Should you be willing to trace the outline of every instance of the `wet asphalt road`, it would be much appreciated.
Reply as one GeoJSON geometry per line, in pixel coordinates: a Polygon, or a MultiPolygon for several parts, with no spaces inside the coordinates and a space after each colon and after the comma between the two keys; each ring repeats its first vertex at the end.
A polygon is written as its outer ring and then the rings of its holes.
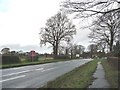
{"type": "Polygon", "coordinates": [[[67,61],[57,62],[44,64],[36,65],[25,66],[21,67],[6,69],[2,69],[0,70],[2,73],[2,80],[0,80],[0,84],[2,84],[2,88],[37,88],[41,87],[47,83],[47,82],[56,78],[59,76],[60,76],[74,69],[75,68],[80,66],[92,60],[90,59],[78,59],[76,60],[67,61]]]}

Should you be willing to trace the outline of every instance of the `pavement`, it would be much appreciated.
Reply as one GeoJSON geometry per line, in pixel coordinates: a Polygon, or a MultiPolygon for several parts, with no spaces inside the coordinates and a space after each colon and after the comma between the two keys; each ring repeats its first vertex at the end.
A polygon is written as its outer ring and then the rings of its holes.
{"type": "Polygon", "coordinates": [[[2,88],[9,88],[8,90],[10,90],[10,88],[14,88],[18,89],[17,88],[25,89],[23,88],[38,88],[43,86],[49,81],[53,80],[58,77],[76,68],[77,67],[78,67],[92,60],[93,59],[81,59],[77,60],[74,60],[58,62],[44,64],[36,65],[25,66],[21,67],[5,69],[0,69],[0,73],[2,70],[2,75],[0,77],[2,77],[2,80],[0,80],[0,84],[2,84],[2,88]]]}
{"type": "Polygon", "coordinates": [[[96,71],[93,76],[95,79],[92,84],[92,85],[89,86],[89,88],[109,88],[110,85],[109,84],[105,78],[105,74],[104,69],[101,63],[102,62],[98,62],[98,65],[96,71]]]}

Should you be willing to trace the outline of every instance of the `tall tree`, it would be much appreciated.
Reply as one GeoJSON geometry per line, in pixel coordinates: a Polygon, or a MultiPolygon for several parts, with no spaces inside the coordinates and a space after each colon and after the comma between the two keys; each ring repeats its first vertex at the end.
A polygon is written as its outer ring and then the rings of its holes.
{"type": "Polygon", "coordinates": [[[62,8],[68,12],[68,13],[72,13],[77,12],[77,16],[78,15],[82,17],[86,17],[93,16],[99,14],[104,14],[112,12],[119,12],[120,10],[120,1],[118,0],[67,0],[65,1],[60,5],[64,7],[62,8]]]}
{"type": "Polygon", "coordinates": [[[96,44],[91,44],[88,46],[88,50],[89,48],[91,58],[93,58],[93,54],[94,56],[97,52],[98,48],[96,44]]]}
{"type": "Polygon", "coordinates": [[[79,56],[82,54],[83,55],[85,48],[84,46],[80,45],[78,45],[79,49],[79,56]]]}
{"type": "Polygon", "coordinates": [[[101,51],[103,53],[105,53],[105,48],[107,47],[106,42],[102,41],[98,43],[97,42],[98,50],[101,51]]]}
{"type": "Polygon", "coordinates": [[[73,49],[75,56],[78,54],[79,54],[79,58],[84,51],[85,49],[85,47],[81,45],[77,45],[75,44],[73,49]]]}
{"type": "Polygon", "coordinates": [[[68,19],[66,15],[60,12],[58,13],[54,16],[47,20],[46,26],[45,27],[41,29],[40,36],[41,36],[40,38],[40,42],[41,44],[45,44],[45,46],[47,42],[48,43],[52,45],[53,46],[53,50],[54,58],[57,58],[58,54],[58,48],[61,41],[64,41],[68,39],[68,38],[71,39],[76,32],[75,25],[73,25],[71,21],[68,19]]]}
{"type": "Polygon", "coordinates": [[[117,38],[119,33],[118,33],[120,29],[120,13],[116,13],[110,12],[112,13],[108,13],[99,17],[98,18],[95,22],[94,20],[94,25],[91,29],[91,32],[89,36],[92,40],[93,42],[97,43],[101,43],[102,42],[107,43],[107,44],[109,47],[109,51],[111,52],[113,48],[113,45],[117,38]]]}
{"type": "MultiPolygon", "coordinates": [[[[92,35],[90,36],[94,38],[94,41],[96,38],[97,43],[102,43],[100,42],[104,43],[103,42],[108,44],[110,51],[112,51],[113,45],[114,42],[116,38],[116,34],[118,33],[118,26],[120,26],[120,1],[118,0],[67,0],[61,4],[63,8],[62,10],[64,10],[68,12],[69,13],[75,13],[77,18],[78,16],[81,17],[86,18],[95,16],[94,19],[97,17],[97,20],[93,22],[95,23],[90,26],[94,26],[94,30],[91,31],[94,33],[90,34],[92,35]],[[98,25],[93,25],[96,24],[98,25]]],[[[93,21],[93,18],[92,19],[93,21]]]]}

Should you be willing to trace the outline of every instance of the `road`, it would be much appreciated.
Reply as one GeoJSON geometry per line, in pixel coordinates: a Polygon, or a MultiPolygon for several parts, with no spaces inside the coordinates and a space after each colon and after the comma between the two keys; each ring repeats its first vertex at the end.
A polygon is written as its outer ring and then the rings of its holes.
{"type": "Polygon", "coordinates": [[[20,67],[14,68],[0,70],[2,71],[2,80],[0,80],[0,84],[2,84],[2,88],[37,88],[41,87],[47,83],[49,81],[54,79],[59,76],[60,76],[74,69],[75,68],[80,66],[92,60],[90,59],[82,59],[78,60],[73,60],[69,61],[57,62],[44,64],[38,65],[33,65],[20,67]]]}

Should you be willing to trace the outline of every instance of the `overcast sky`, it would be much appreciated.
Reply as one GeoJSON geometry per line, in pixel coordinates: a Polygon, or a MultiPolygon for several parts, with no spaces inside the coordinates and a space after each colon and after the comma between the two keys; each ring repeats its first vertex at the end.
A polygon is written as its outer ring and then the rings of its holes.
{"type": "MultiPolygon", "coordinates": [[[[39,36],[40,28],[45,26],[46,20],[53,16],[58,12],[60,8],[59,5],[62,0],[0,0],[0,50],[5,47],[7,47],[13,50],[19,51],[20,50],[27,51],[34,50],[40,53],[48,52],[50,53],[52,49],[49,47],[40,47],[39,42],[39,36]]],[[[81,44],[79,45],[83,45],[86,47],[88,46],[89,42],[88,36],[89,32],[88,30],[83,30],[79,28],[81,23],[80,22],[79,20],[75,20],[73,21],[77,26],[77,34],[74,38],[74,43],[81,44]]]]}

